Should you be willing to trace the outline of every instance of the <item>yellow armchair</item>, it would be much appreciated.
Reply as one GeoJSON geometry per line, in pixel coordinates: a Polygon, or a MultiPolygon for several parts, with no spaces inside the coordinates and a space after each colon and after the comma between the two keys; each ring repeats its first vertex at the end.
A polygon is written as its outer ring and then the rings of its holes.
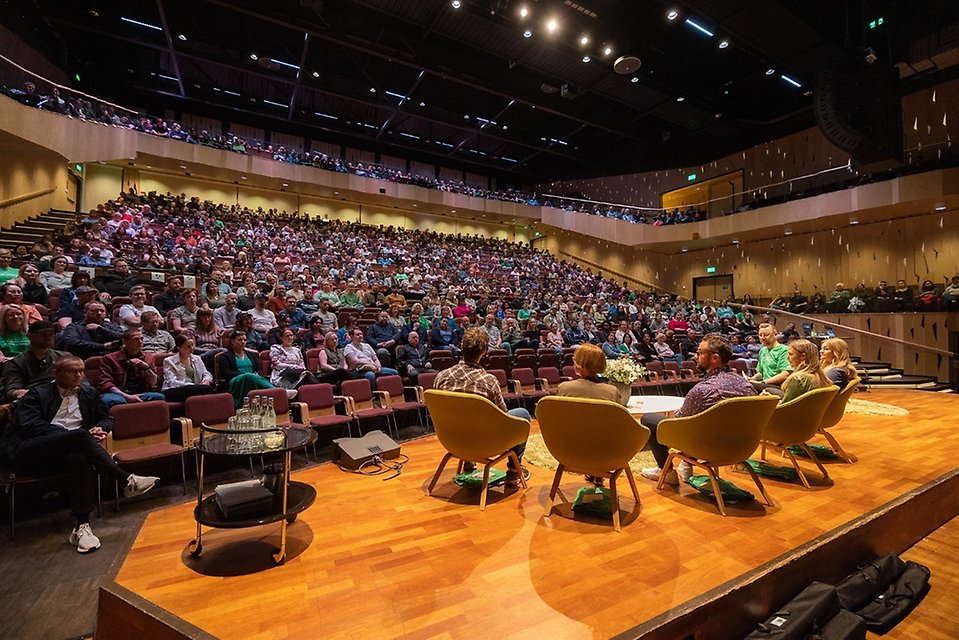
{"type": "MultiPolygon", "coordinates": [[[[485,511],[490,467],[506,459],[512,460],[516,469],[520,470],[520,463],[512,448],[528,440],[530,424],[526,420],[509,415],[484,397],[473,394],[428,389],[423,395],[439,441],[447,451],[440,463],[428,487],[428,494],[432,492],[448,461],[453,457],[484,465],[480,502],[480,509],[485,511]]],[[[523,487],[528,488],[521,472],[519,476],[523,487]]]]}
{"type": "Polygon", "coordinates": [[[628,463],[646,443],[650,435],[649,429],[637,422],[621,404],[603,400],[549,396],[540,400],[537,406],[536,414],[546,447],[559,463],[547,500],[544,517],[549,517],[563,475],[565,471],[609,478],[614,527],[617,532],[621,530],[616,479],[625,472],[637,507],[641,501],[628,463]]]}
{"type": "Polygon", "coordinates": [[[767,448],[780,451],[789,458],[805,488],[810,488],[809,483],[795,456],[787,449],[791,445],[799,445],[820,470],[824,480],[829,478],[827,471],[807,443],[818,431],[824,414],[830,404],[839,392],[839,388],[834,385],[810,391],[788,402],[778,405],[768,424],[763,436],[761,457],[765,461],[767,448]]]}
{"type": "Polygon", "coordinates": [[[858,458],[847,453],[842,447],[838,441],[828,430],[838,424],[843,418],[848,401],[859,385],[861,381],[858,377],[849,381],[844,389],[836,395],[824,413],[818,429],[819,434],[823,436],[846,463],[854,463],[858,458]]]}
{"type": "MultiPolygon", "coordinates": [[[[761,441],[765,429],[778,403],[778,397],[765,395],[726,399],[698,414],[688,417],[663,419],[657,427],[657,438],[660,443],[676,450],[670,452],[664,469],[672,469],[672,464],[676,458],[707,470],[719,512],[725,517],[725,507],[718,482],[720,466],[741,464],[753,454],[761,441]]],[[[746,464],[747,469],[767,504],[773,504],[762,483],[750,466],[746,464]]],[[[656,488],[662,490],[666,475],[664,471],[656,488]]]]}

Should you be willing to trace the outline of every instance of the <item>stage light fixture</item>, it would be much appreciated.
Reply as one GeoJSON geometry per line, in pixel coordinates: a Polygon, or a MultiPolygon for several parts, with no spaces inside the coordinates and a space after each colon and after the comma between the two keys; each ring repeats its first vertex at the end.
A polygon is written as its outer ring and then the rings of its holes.
{"type": "Polygon", "coordinates": [[[452,0],[451,5],[452,9],[457,9],[461,8],[462,4],[460,0],[452,0]]]}
{"type": "Polygon", "coordinates": [[[580,38],[580,45],[585,46],[589,44],[589,38],[585,35],[580,38]]]}
{"type": "Polygon", "coordinates": [[[770,68],[766,70],[765,75],[769,76],[774,74],[775,73],[775,69],[774,68],[770,68]]]}
{"type": "Polygon", "coordinates": [[[678,97],[676,99],[677,102],[682,102],[686,99],[682,96],[678,97]]]}
{"type": "Polygon", "coordinates": [[[724,39],[719,43],[719,47],[720,49],[724,49],[728,48],[729,44],[730,44],[729,41],[724,39]]]}
{"type": "Polygon", "coordinates": [[[312,74],[314,78],[319,78],[320,75],[318,71],[314,71],[312,74]]]}
{"type": "Polygon", "coordinates": [[[558,22],[555,18],[551,18],[547,23],[546,27],[550,33],[554,33],[558,30],[559,26],[558,22]]]}
{"type": "Polygon", "coordinates": [[[582,62],[586,63],[590,62],[591,59],[589,55],[583,56],[582,61],[582,62]]]}
{"type": "Polygon", "coordinates": [[[375,87],[371,87],[370,89],[370,93],[376,93],[376,89],[375,87]]]}
{"type": "Polygon", "coordinates": [[[257,62],[258,58],[257,54],[253,53],[250,54],[250,59],[257,62]]]}
{"type": "Polygon", "coordinates": [[[639,82],[639,78],[638,77],[634,77],[630,79],[631,83],[637,83],[639,82]]]}
{"type": "Polygon", "coordinates": [[[187,39],[187,37],[183,34],[179,34],[178,36],[179,40],[184,41],[188,40],[187,39]]]}
{"type": "Polygon", "coordinates": [[[603,56],[607,56],[611,55],[612,51],[612,47],[606,46],[603,50],[603,56]]]}
{"type": "Polygon", "coordinates": [[[524,31],[523,36],[526,38],[530,38],[532,35],[532,31],[528,29],[524,31]]]}
{"type": "Polygon", "coordinates": [[[785,75],[781,75],[781,79],[794,86],[798,88],[802,87],[801,83],[785,75]]]}
{"type": "Polygon", "coordinates": [[[686,24],[690,26],[704,34],[710,37],[714,37],[714,33],[710,31],[706,28],[692,20],[687,18],[685,21],[686,24]]]}
{"type": "Polygon", "coordinates": [[[667,18],[670,22],[671,21],[675,20],[679,15],[678,11],[674,9],[673,10],[669,10],[667,14],[667,18]]]}
{"type": "Polygon", "coordinates": [[[529,15],[529,11],[527,7],[525,6],[524,6],[519,9],[519,14],[521,18],[525,18],[529,15]]]}

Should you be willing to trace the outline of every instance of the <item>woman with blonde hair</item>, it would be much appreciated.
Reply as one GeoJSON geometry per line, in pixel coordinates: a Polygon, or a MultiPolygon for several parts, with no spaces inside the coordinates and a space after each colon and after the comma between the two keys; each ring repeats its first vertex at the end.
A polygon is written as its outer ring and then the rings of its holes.
{"type": "Polygon", "coordinates": [[[821,365],[830,381],[842,389],[851,380],[857,377],[856,367],[850,362],[848,345],[842,338],[830,338],[822,342],[820,350],[821,365]]]}
{"type": "Polygon", "coordinates": [[[574,397],[608,400],[619,404],[619,392],[617,388],[597,377],[606,370],[607,359],[603,351],[599,346],[587,343],[578,347],[573,355],[574,370],[579,378],[560,383],[557,392],[559,396],[574,397]]]}
{"type": "Polygon", "coordinates": [[[823,371],[819,355],[819,351],[815,344],[805,339],[797,339],[789,343],[787,357],[789,363],[793,370],[783,383],[783,395],[780,403],[785,403],[818,388],[827,387],[833,384],[823,371]]]}

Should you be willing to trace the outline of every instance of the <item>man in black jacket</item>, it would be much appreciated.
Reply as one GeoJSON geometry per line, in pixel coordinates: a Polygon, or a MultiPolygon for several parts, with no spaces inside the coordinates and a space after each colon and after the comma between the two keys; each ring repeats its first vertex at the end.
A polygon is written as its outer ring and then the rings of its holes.
{"type": "Polygon", "coordinates": [[[120,348],[123,329],[118,325],[106,320],[106,309],[102,302],[92,301],[85,305],[84,316],[81,320],[67,325],[62,331],[59,337],[59,346],[74,355],[84,359],[94,356],[102,355],[120,348]]]}
{"type": "Polygon", "coordinates": [[[158,478],[150,476],[138,476],[122,470],[100,444],[112,427],[112,419],[94,389],[84,381],[84,361],[72,356],[64,356],[54,363],[54,381],[31,387],[17,404],[14,420],[0,440],[0,457],[7,458],[17,472],[40,474],[67,474],[71,497],[71,510],[77,521],[69,539],[81,554],[96,550],[101,545],[89,525],[89,515],[95,504],[95,468],[102,473],[115,477],[125,483],[125,496],[130,497],[144,493],[154,486],[158,478]]]}

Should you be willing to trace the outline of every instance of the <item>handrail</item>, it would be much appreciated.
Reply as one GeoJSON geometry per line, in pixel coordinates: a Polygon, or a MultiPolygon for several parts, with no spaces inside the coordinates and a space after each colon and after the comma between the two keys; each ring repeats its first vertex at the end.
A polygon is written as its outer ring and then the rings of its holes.
{"type": "Polygon", "coordinates": [[[727,303],[731,306],[738,307],[769,314],[780,314],[808,322],[817,322],[827,327],[840,328],[845,331],[880,340],[890,342],[919,351],[933,353],[951,358],[956,358],[957,354],[949,351],[911,342],[838,323],[831,322],[780,309],[735,303],[727,303]]]}
{"type": "Polygon", "coordinates": [[[625,280],[628,280],[644,286],[671,295],[675,294],[658,285],[646,282],[629,275],[611,269],[580,257],[576,256],[564,251],[559,251],[558,253],[573,260],[581,262],[601,270],[615,275],[625,280]]]}
{"type": "Polygon", "coordinates": [[[17,204],[22,202],[53,193],[57,189],[54,187],[50,187],[45,189],[39,190],[34,192],[13,197],[0,201],[0,209],[17,204]]]}

